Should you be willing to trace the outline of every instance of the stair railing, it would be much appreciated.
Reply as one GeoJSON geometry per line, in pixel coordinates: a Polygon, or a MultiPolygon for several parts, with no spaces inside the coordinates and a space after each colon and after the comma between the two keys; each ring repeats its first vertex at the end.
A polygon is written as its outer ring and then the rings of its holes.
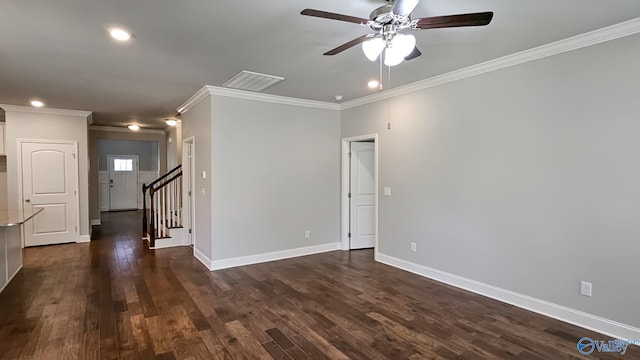
{"type": "Polygon", "coordinates": [[[169,228],[182,227],[182,175],[181,164],[174,168],[148,185],[142,184],[143,202],[143,238],[149,240],[149,247],[155,247],[155,240],[159,238],[165,238],[169,236],[169,228]],[[146,194],[148,190],[149,196],[149,211],[147,211],[147,199],[146,194]]]}

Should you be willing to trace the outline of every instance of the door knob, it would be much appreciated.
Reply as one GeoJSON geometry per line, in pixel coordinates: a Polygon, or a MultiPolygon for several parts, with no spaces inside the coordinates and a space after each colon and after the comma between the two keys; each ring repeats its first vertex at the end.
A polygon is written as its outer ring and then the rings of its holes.
{"type": "Polygon", "coordinates": [[[30,201],[30,199],[26,199],[25,202],[29,203],[30,201]]]}

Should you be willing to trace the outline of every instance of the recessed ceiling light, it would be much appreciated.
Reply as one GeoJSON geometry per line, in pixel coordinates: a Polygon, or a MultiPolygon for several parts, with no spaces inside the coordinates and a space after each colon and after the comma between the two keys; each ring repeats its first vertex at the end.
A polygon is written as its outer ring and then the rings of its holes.
{"type": "Polygon", "coordinates": [[[115,39],[119,41],[127,41],[131,38],[131,34],[125,30],[121,28],[113,28],[109,29],[109,34],[115,39]]]}
{"type": "Polygon", "coordinates": [[[173,119],[166,119],[165,121],[168,126],[175,126],[177,125],[177,121],[173,119]]]}
{"type": "Polygon", "coordinates": [[[375,80],[372,80],[368,82],[368,87],[371,88],[377,88],[379,85],[379,81],[375,80]]]}
{"type": "Polygon", "coordinates": [[[41,101],[37,100],[33,100],[30,102],[32,106],[37,107],[43,107],[44,105],[45,104],[41,101]]]}
{"type": "Polygon", "coordinates": [[[134,124],[130,125],[128,125],[128,129],[133,131],[137,131],[141,128],[138,125],[134,124]]]}

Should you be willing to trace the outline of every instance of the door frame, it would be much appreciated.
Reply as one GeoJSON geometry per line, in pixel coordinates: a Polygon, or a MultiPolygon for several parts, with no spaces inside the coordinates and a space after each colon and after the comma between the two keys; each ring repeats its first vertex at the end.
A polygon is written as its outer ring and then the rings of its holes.
{"type": "Polygon", "coordinates": [[[184,244],[188,246],[193,245],[194,257],[196,250],[196,233],[194,217],[195,213],[195,204],[193,191],[195,188],[195,156],[196,158],[195,149],[195,137],[191,136],[182,140],[182,154],[181,164],[183,164],[183,172],[184,170],[184,164],[189,162],[189,187],[184,186],[184,181],[183,184],[182,194],[183,202],[183,220],[186,216],[185,212],[188,212],[188,218],[190,223],[187,229],[187,235],[186,239],[189,239],[188,230],[191,229],[191,245],[186,240],[184,244]],[[190,201],[190,207],[184,206],[185,199],[189,199],[188,192],[188,187],[193,192],[190,201]],[[191,155],[191,159],[188,158],[188,152],[184,152],[184,148],[188,143],[192,148],[191,155]]]}
{"type": "Polygon", "coordinates": [[[374,165],[375,169],[374,173],[375,191],[374,199],[375,213],[375,220],[374,253],[376,259],[378,256],[378,203],[378,190],[379,168],[378,164],[379,154],[379,148],[378,133],[342,138],[342,157],[341,184],[341,250],[350,250],[349,238],[348,236],[350,225],[350,204],[348,196],[350,185],[350,159],[349,155],[351,142],[373,140],[374,142],[374,165]]]}
{"type": "MultiPolygon", "coordinates": [[[[107,174],[110,179],[111,175],[111,158],[136,158],[136,189],[140,190],[139,189],[140,180],[139,159],[139,155],[115,155],[107,154],[107,174]]],[[[111,186],[109,186],[109,211],[114,211],[111,207],[111,186]]],[[[138,200],[140,199],[136,195],[136,205],[135,209],[139,209],[141,205],[138,200]]],[[[106,184],[110,185],[110,181],[106,184]]],[[[116,211],[120,211],[116,209],[116,211]]]]}
{"type": "MultiPolygon", "coordinates": [[[[75,151],[74,162],[75,167],[74,176],[75,185],[74,183],[76,213],[75,222],[78,229],[76,232],[76,243],[80,243],[80,226],[79,177],[79,165],[78,142],[79,141],[67,140],[39,139],[17,138],[17,164],[18,172],[17,176],[18,204],[18,209],[21,214],[24,210],[23,182],[22,153],[22,143],[59,144],[72,145],[75,151]]],[[[21,240],[22,248],[25,247],[24,231],[21,231],[21,240]]]]}

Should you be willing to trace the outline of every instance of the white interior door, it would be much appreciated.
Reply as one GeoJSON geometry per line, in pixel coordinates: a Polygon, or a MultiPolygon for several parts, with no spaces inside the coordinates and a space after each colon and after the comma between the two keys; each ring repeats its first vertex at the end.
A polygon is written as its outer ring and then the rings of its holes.
{"type": "Polygon", "coordinates": [[[138,208],[138,156],[124,156],[120,155],[116,156],[107,156],[109,163],[109,210],[133,210],[138,208]]]}
{"type": "Polygon", "coordinates": [[[350,249],[372,248],[375,244],[375,195],[376,191],[375,184],[375,144],[372,142],[351,142],[350,187],[350,191],[351,195],[350,200],[350,249]]]}
{"type": "Polygon", "coordinates": [[[187,245],[193,245],[192,231],[193,233],[192,194],[193,164],[193,142],[188,142],[183,142],[182,157],[182,167],[183,179],[182,183],[183,189],[183,207],[182,211],[183,215],[183,225],[186,230],[185,232],[187,237],[186,242],[187,245]]]}
{"type": "Polygon", "coordinates": [[[77,216],[78,212],[77,191],[77,173],[76,144],[61,143],[21,142],[23,209],[43,208],[44,210],[30,221],[26,222],[24,226],[25,238],[25,246],[32,246],[74,242],[78,241],[77,216]]]}

